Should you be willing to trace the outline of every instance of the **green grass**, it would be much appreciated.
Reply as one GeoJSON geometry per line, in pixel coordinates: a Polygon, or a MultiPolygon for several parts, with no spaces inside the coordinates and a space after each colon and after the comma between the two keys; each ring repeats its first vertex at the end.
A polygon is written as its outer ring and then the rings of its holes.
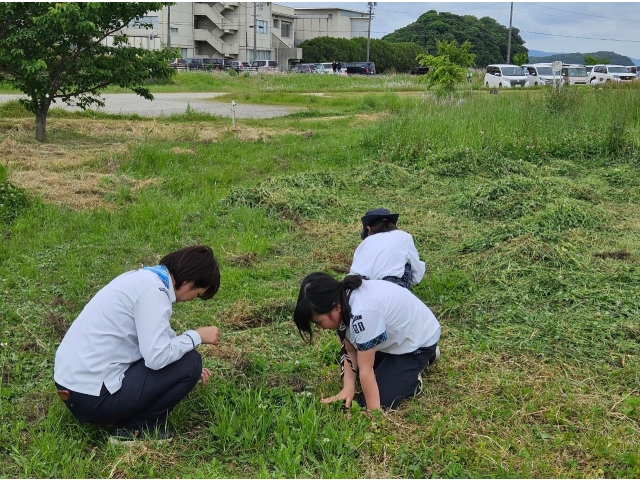
{"type": "Polygon", "coordinates": [[[326,91],[306,113],[278,119],[241,121],[233,132],[224,119],[186,115],[152,121],[140,118],[52,116],[48,144],[37,145],[15,105],[0,111],[0,139],[7,159],[0,180],[37,167],[23,159],[41,152],[51,159],[94,151],[79,165],[53,163],[45,171],[63,174],[73,171],[105,174],[95,208],[68,207],[18,191],[8,215],[0,216],[0,470],[6,477],[412,477],[638,477],[639,468],[640,266],[640,102],[636,89],[578,89],[558,98],[544,89],[466,95],[461,102],[403,93],[380,80],[376,91],[340,90],[339,83],[304,85],[294,78],[259,79],[238,77],[221,78],[217,90],[236,80],[246,82],[227,91],[254,103],[297,103],[309,98],[301,93],[326,91]],[[212,301],[176,305],[172,323],[177,332],[211,322],[222,329],[221,346],[199,348],[213,376],[207,389],[197,388],[168,418],[178,437],[168,446],[111,447],[104,429],[78,424],[55,396],[52,379],[54,353],[65,331],[91,295],[124,270],[155,263],[165,252],[193,243],[210,244],[221,262],[222,288],[212,301]],[[302,343],[291,320],[299,281],[314,269],[344,276],[359,240],[359,216],[376,205],[401,213],[399,226],[413,234],[428,274],[413,291],[430,306],[443,325],[442,362],[426,376],[425,392],[393,413],[367,416],[318,403],[339,389],[338,345],[331,331],[319,334],[311,347],[302,343]],[[214,141],[204,133],[220,131],[214,141]]]}

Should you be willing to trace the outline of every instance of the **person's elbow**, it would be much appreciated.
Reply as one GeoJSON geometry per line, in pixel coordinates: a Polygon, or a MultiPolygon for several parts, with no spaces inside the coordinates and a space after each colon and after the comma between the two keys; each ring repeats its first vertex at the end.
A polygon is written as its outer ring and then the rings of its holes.
{"type": "Polygon", "coordinates": [[[152,370],[159,370],[165,367],[169,363],[168,358],[169,356],[167,351],[159,351],[143,356],[145,362],[145,366],[152,370]]]}

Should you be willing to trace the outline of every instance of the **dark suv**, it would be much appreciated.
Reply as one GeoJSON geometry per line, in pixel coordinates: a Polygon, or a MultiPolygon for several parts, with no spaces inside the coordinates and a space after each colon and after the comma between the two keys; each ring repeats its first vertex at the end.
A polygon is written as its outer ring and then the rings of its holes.
{"type": "Polygon", "coordinates": [[[376,75],[375,64],[372,62],[348,62],[343,65],[345,65],[347,74],[376,75]]]}

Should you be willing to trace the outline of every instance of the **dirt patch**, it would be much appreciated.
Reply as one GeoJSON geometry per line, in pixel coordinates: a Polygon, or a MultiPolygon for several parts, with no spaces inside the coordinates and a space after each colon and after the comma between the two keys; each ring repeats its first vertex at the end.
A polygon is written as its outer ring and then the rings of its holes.
{"type": "Polygon", "coordinates": [[[290,315],[293,311],[293,304],[291,300],[278,299],[274,299],[261,306],[253,306],[242,300],[235,302],[230,309],[223,312],[221,316],[224,320],[225,326],[237,330],[243,330],[251,328],[263,327],[272,323],[279,317],[285,315],[290,315]]]}
{"type": "Polygon", "coordinates": [[[226,256],[227,261],[232,264],[236,266],[244,268],[254,265],[257,261],[257,254],[253,253],[254,252],[249,252],[249,253],[238,255],[228,253],[226,256]]]}
{"type": "Polygon", "coordinates": [[[593,256],[597,258],[605,259],[626,260],[630,259],[634,256],[630,252],[623,250],[618,251],[608,252],[603,252],[595,253],[593,256]]]}
{"type": "Polygon", "coordinates": [[[67,321],[62,315],[52,312],[44,319],[44,325],[52,329],[55,334],[57,338],[62,339],[64,336],[68,328],[67,321]]]}

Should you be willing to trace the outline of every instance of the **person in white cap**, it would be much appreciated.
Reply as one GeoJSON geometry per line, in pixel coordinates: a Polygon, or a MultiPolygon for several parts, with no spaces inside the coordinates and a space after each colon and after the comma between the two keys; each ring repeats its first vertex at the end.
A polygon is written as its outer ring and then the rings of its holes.
{"type": "Polygon", "coordinates": [[[386,280],[408,289],[419,283],[422,279],[426,270],[424,262],[420,260],[412,235],[397,228],[397,222],[400,214],[393,214],[385,208],[377,208],[369,211],[361,218],[363,227],[361,235],[363,241],[355,251],[349,275],[360,275],[369,280],[386,280]]]}

